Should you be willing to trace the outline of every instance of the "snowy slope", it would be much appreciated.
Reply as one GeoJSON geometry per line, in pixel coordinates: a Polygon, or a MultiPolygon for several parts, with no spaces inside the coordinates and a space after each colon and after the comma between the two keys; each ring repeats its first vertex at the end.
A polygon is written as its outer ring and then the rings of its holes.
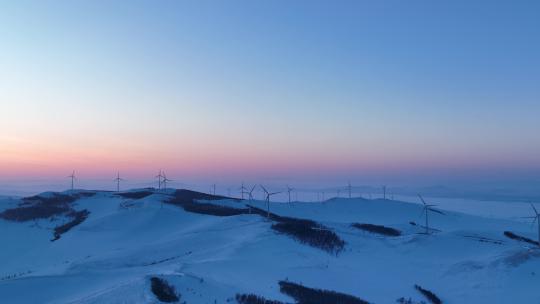
{"type": "MultiPolygon", "coordinates": [[[[509,230],[534,239],[535,232],[528,223],[449,212],[429,215],[432,226],[441,231],[432,235],[419,234],[424,229],[409,222],[423,223],[420,205],[389,200],[335,199],[322,203],[271,203],[271,212],[281,215],[314,220],[330,228],[347,243],[344,251],[337,256],[294,240],[271,229],[272,223],[259,215],[251,214],[223,217],[191,213],[177,206],[161,203],[170,198],[169,193],[156,193],[140,199],[126,199],[109,192],[99,192],[94,196],[80,198],[74,202],[74,209],[90,211],[90,217],[52,243],[52,229],[66,220],[61,218],[22,222],[13,222],[0,219],[0,241],[3,247],[0,251],[0,303],[157,303],[150,289],[149,277],[160,276],[174,285],[185,303],[225,303],[239,293],[253,293],[271,299],[292,303],[293,299],[279,292],[278,281],[287,279],[311,287],[333,290],[356,296],[373,303],[393,303],[401,297],[425,300],[413,287],[418,284],[434,292],[446,303],[537,303],[540,299],[536,290],[540,280],[540,253],[530,245],[503,237],[503,231],[509,230]],[[353,222],[377,224],[399,229],[404,233],[398,237],[386,237],[362,231],[350,226],[353,222]]],[[[223,200],[211,203],[244,209],[247,201],[223,200]]],[[[15,207],[19,201],[3,197],[0,201],[0,211],[15,207]]],[[[266,209],[265,202],[257,201],[249,204],[266,209]]]]}

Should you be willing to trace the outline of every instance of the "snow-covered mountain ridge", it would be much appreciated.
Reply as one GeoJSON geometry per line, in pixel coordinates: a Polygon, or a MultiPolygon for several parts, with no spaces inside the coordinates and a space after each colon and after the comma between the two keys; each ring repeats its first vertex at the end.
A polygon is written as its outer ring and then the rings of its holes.
{"type": "Polygon", "coordinates": [[[425,235],[421,205],[399,201],[337,198],[320,203],[271,203],[268,218],[266,202],[232,199],[184,190],[139,189],[120,193],[97,191],[69,191],[61,193],[46,193],[30,198],[0,198],[0,239],[4,247],[0,252],[0,301],[7,303],[157,303],[158,299],[152,290],[153,278],[160,278],[175,289],[181,303],[234,303],[243,299],[240,295],[254,295],[285,303],[303,303],[286,291],[290,284],[300,284],[308,288],[339,292],[370,303],[394,303],[402,297],[417,302],[429,300],[414,285],[435,293],[444,303],[533,303],[540,300],[535,290],[540,282],[540,252],[534,245],[505,237],[503,232],[508,231],[536,240],[534,230],[527,223],[471,215],[443,210],[444,214],[430,213],[429,218],[433,233],[425,235]],[[376,231],[381,226],[399,231],[399,235],[386,235],[376,231]],[[372,232],[353,227],[354,223],[366,225],[358,227],[376,227],[372,232]]]}

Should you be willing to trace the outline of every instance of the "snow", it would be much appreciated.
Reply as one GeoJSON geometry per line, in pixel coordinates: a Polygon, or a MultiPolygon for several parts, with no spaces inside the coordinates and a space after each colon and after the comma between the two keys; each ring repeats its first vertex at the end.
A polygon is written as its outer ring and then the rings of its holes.
{"type": "MultiPolygon", "coordinates": [[[[155,194],[136,200],[121,198],[110,192],[98,192],[95,196],[79,198],[73,207],[77,210],[88,209],[91,213],[88,219],[65,234],[57,241],[51,242],[53,226],[61,224],[62,219],[17,223],[0,219],[0,241],[3,247],[0,251],[0,303],[157,303],[150,289],[149,277],[160,276],[173,285],[187,303],[225,303],[237,293],[253,293],[271,299],[293,302],[291,298],[279,292],[278,281],[287,279],[311,287],[333,290],[353,295],[374,303],[393,303],[400,297],[424,300],[414,288],[415,283],[434,292],[446,303],[534,303],[540,301],[536,290],[540,280],[540,250],[504,237],[502,231],[509,230],[536,240],[535,228],[526,223],[503,216],[499,208],[508,207],[508,214],[513,214],[513,204],[498,204],[497,209],[501,216],[480,216],[478,207],[468,214],[460,212],[444,203],[439,206],[446,215],[430,213],[430,224],[442,231],[431,235],[420,234],[422,227],[410,225],[411,220],[422,225],[421,207],[416,203],[378,199],[346,198],[333,199],[322,203],[271,203],[271,212],[281,215],[315,220],[334,230],[347,244],[344,251],[337,256],[297,242],[288,236],[277,234],[270,227],[272,223],[257,215],[222,217],[190,213],[179,207],[160,203],[172,193],[155,194]],[[349,227],[352,222],[379,224],[403,230],[400,237],[384,237],[349,227]],[[502,243],[479,242],[479,236],[502,243]],[[129,208],[120,207],[125,201],[130,201],[129,208]]],[[[242,209],[248,203],[266,210],[265,201],[222,200],[211,202],[242,209]]],[[[0,201],[0,210],[15,207],[17,199],[2,197],[0,201]]]]}

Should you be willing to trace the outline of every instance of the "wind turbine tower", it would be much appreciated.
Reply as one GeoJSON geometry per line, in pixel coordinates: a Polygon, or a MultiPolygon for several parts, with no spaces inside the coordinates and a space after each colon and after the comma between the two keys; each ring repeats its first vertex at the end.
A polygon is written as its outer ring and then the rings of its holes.
{"type": "Polygon", "coordinates": [[[352,186],[350,180],[348,183],[347,189],[348,187],[348,194],[349,198],[352,198],[352,186]]]}
{"type": "Polygon", "coordinates": [[[249,189],[245,188],[244,183],[245,182],[242,182],[241,187],[239,189],[241,192],[241,199],[244,200],[244,194],[245,194],[249,193],[246,191],[249,189]]]}
{"type": "Polygon", "coordinates": [[[74,170],[71,175],[67,177],[70,178],[71,178],[71,189],[73,192],[74,188],[74,180],[76,179],[75,172],[74,170]]]}
{"type": "Polygon", "coordinates": [[[117,178],[116,176],[115,180],[117,184],[117,192],[120,192],[120,182],[125,180],[121,178],[119,172],[117,172],[117,178]]]}
{"type": "Polygon", "coordinates": [[[162,179],[163,177],[162,171],[160,168],[159,173],[157,176],[154,177],[158,178],[158,190],[162,189],[161,188],[162,179]]]}
{"type": "Polygon", "coordinates": [[[288,199],[288,203],[291,204],[291,193],[294,189],[292,188],[288,185],[287,184],[288,199]]]}

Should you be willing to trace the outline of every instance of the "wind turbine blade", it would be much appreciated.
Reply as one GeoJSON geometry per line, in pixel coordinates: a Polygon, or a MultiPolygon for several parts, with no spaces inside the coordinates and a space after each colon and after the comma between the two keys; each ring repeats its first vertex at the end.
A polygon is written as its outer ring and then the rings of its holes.
{"type": "Polygon", "coordinates": [[[426,205],[426,203],[423,198],[419,193],[418,196],[421,200],[424,205],[426,205]]]}
{"type": "Polygon", "coordinates": [[[444,215],[446,214],[441,211],[436,209],[434,209],[428,208],[429,211],[443,215],[444,215]]]}
{"type": "Polygon", "coordinates": [[[280,194],[282,192],[274,192],[272,193],[268,194],[270,195],[280,194]]]}
{"type": "Polygon", "coordinates": [[[539,214],[537,210],[531,202],[530,204],[534,211],[537,216],[539,214]]]}
{"type": "Polygon", "coordinates": [[[260,186],[266,194],[270,194],[269,193],[264,186],[260,185],[260,186]]]}

